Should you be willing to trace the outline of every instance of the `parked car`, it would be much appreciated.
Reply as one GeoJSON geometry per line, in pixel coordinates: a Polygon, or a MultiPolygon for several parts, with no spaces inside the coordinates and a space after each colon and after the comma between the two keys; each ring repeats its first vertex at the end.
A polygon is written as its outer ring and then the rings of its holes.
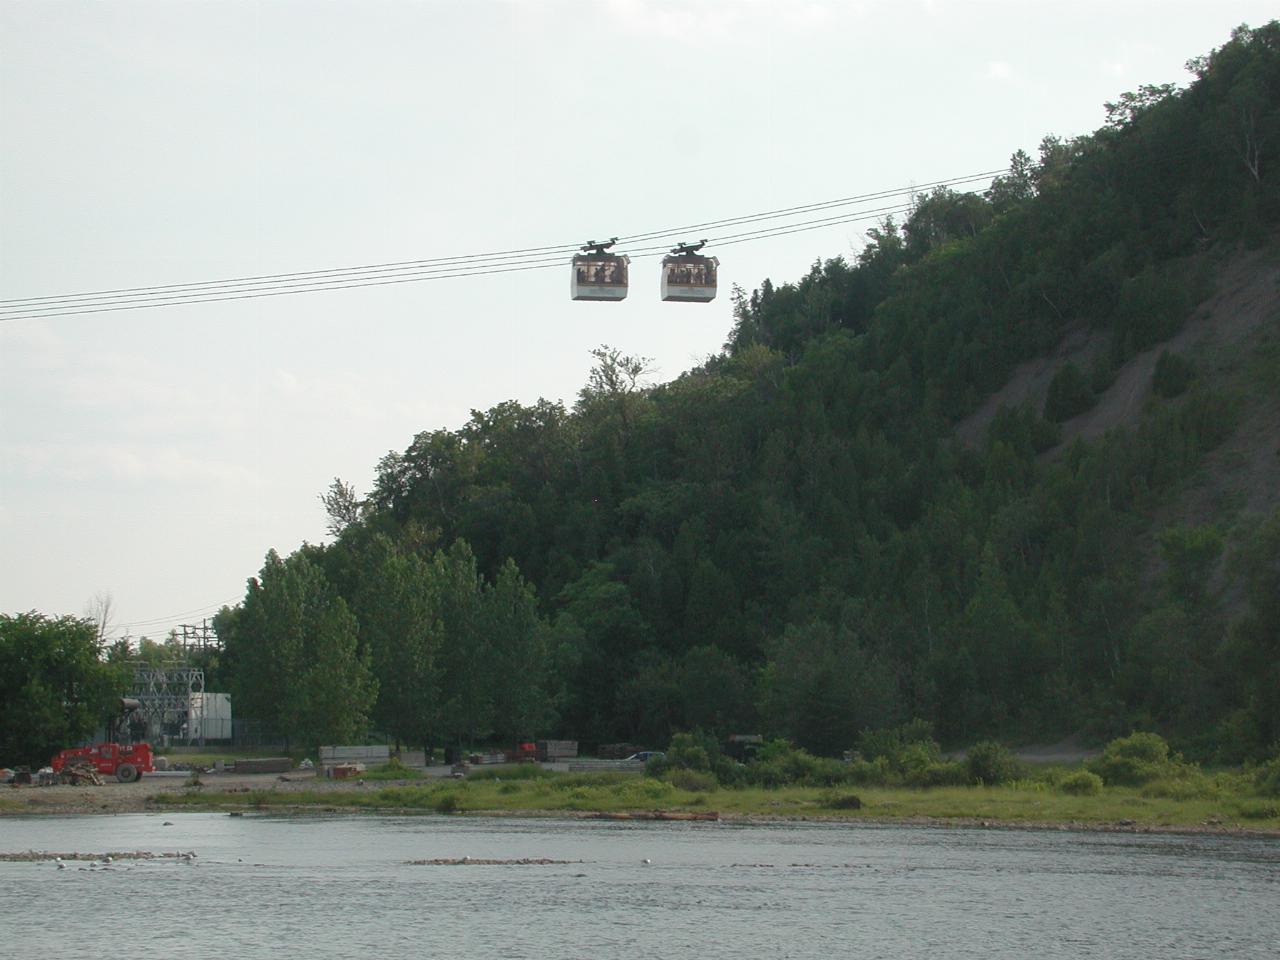
{"type": "Polygon", "coordinates": [[[647,762],[651,759],[665,757],[665,753],[660,751],[641,751],[624,758],[625,761],[630,761],[647,762]]]}

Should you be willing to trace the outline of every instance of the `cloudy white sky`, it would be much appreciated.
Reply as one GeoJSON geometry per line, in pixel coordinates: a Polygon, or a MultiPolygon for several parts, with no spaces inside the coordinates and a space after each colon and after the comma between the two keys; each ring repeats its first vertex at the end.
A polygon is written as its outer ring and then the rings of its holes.
{"type": "MultiPolygon", "coordinates": [[[[1050,133],[1071,137],[1101,125],[1104,101],[1143,83],[1186,82],[1185,61],[1224,42],[1238,23],[1260,24],[1276,14],[1274,3],[1245,0],[1006,2],[973,0],[474,2],[0,2],[0,300],[301,271],[567,243],[653,231],[991,170],[1050,133]]],[[[670,379],[720,347],[732,321],[727,294],[708,306],[659,303],[655,260],[634,263],[631,296],[622,304],[570,303],[565,269],[294,296],[0,323],[0,612],[82,613],[94,595],[112,596],[116,632],[157,637],[239,598],[267,551],[325,539],[318,495],[337,474],[367,492],[379,456],[405,447],[418,430],[461,426],[471,409],[542,397],[572,401],[601,342],[654,359],[658,379],[670,379]]],[[[722,289],[798,278],[815,260],[856,252],[864,225],[851,224],[718,250],[722,289]]]]}

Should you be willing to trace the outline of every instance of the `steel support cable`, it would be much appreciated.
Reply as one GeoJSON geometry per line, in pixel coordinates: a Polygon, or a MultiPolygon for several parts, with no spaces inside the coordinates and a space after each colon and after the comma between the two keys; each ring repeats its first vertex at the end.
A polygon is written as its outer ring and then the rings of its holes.
{"type": "MultiPolygon", "coordinates": [[[[481,268],[488,265],[477,264],[474,268],[460,266],[427,268],[394,274],[389,277],[361,276],[265,283],[258,286],[236,286],[184,291],[159,291],[109,299],[0,308],[0,319],[19,319],[34,315],[49,316],[67,315],[59,311],[83,307],[112,307],[124,309],[139,306],[179,305],[188,302],[208,302],[204,297],[217,297],[221,294],[268,295],[272,292],[320,292],[331,289],[347,289],[353,286],[377,285],[376,281],[392,282],[395,277],[403,277],[407,280],[431,279],[437,276],[465,276],[485,272],[481,268]],[[16,312],[21,316],[8,316],[16,312]]],[[[527,264],[551,266],[569,262],[566,253],[558,256],[518,260],[493,266],[517,267],[527,264]]]]}
{"type": "Polygon", "coordinates": [[[72,294],[0,300],[0,308],[10,305],[32,304],[38,301],[70,301],[84,299],[114,298],[126,294],[138,294],[149,291],[163,292],[190,289],[194,292],[201,292],[199,288],[229,286],[267,281],[284,281],[293,278],[320,277],[325,275],[358,274],[369,271],[396,270],[441,264],[443,269],[467,265],[465,261],[491,262],[550,252],[568,253],[578,250],[581,244],[562,244],[550,246],[500,252],[364,265],[360,266],[234,278],[214,281],[203,281],[113,289],[72,294]]]}
{"type": "MultiPolygon", "coordinates": [[[[65,309],[0,318],[0,323],[13,320],[49,318],[240,300],[408,283],[517,272],[562,267],[571,261],[562,257],[528,266],[514,266],[378,280],[280,289],[270,288],[260,292],[241,292],[224,295],[173,297],[157,300],[92,306],[81,309],[65,309]]],[[[853,216],[826,219],[801,225],[785,224],[766,229],[709,242],[728,245],[873,219],[887,214],[910,211],[911,205],[907,204],[874,212],[861,212],[853,216]]],[[[644,247],[629,255],[641,259],[667,255],[666,244],[655,247],[644,247]]]]}
{"type": "MultiPolygon", "coordinates": [[[[299,292],[318,291],[330,288],[343,289],[340,285],[349,281],[391,277],[427,278],[434,274],[453,274],[463,268],[464,264],[419,268],[401,266],[360,269],[369,271],[362,274],[305,279],[300,276],[289,280],[264,283],[258,286],[241,286],[247,281],[237,281],[224,287],[218,284],[190,285],[182,289],[171,287],[140,291],[131,296],[97,294],[66,298],[59,302],[47,297],[45,302],[0,307],[0,319],[22,319],[40,316],[60,316],[72,308],[133,306],[148,303],[171,303],[190,302],[193,297],[281,290],[299,288],[299,292]]],[[[537,264],[553,265],[564,262],[566,251],[560,256],[511,259],[505,263],[476,263],[475,268],[537,264]]],[[[751,218],[736,218],[720,222],[725,225],[752,222],[751,218]]],[[[639,250],[640,255],[660,247],[650,246],[639,250]]],[[[654,236],[677,236],[676,231],[654,236]]],[[[886,192],[882,196],[896,195],[886,192]]],[[[822,205],[828,209],[833,205],[822,205]]]]}
{"type": "Polygon", "coordinates": [[[626,242],[673,235],[693,230],[735,225],[819,210],[908,194],[915,194],[939,187],[988,180],[1001,173],[1007,172],[1007,167],[998,170],[969,175],[836,200],[828,201],[722,220],[693,224],[668,230],[622,237],[619,242],[626,242]]]}
{"type": "Polygon", "coordinates": [[[855,220],[870,219],[906,212],[912,210],[912,204],[896,204],[896,205],[854,212],[848,212],[830,217],[790,224],[780,224],[772,227],[709,239],[708,245],[724,245],[734,242],[746,242],[745,238],[763,239],[772,236],[780,235],[789,228],[802,227],[808,229],[818,229],[824,226],[830,226],[855,220]]]}
{"type": "Polygon", "coordinates": [[[28,319],[37,319],[178,306],[206,303],[253,299],[379,286],[386,286],[435,280],[529,271],[562,266],[570,262],[566,257],[551,263],[530,266],[510,267],[426,276],[414,276],[397,279],[372,280],[319,287],[306,287],[251,293],[239,293],[222,296],[198,296],[185,299],[166,301],[152,301],[126,305],[106,306],[94,306],[84,309],[65,309],[54,312],[0,317],[0,323],[28,319]]]}
{"type": "MultiPolygon", "coordinates": [[[[273,286],[228,291],[226,295],[175,294],[147,300],[123,300],[105,304],[68,305],[73,308],[43,307],[20,315],[0,316],[0,322],[25,319],[36,319],[187,305],[380,286],[545,269],[564,266],[571,261],[566,256],[535,261],[530,265],[448,272],[432,271],[391,279],[366,279],[354,282],[325,281],[302,286],[273,286]]],[[[860,212],[853,216],[844,215],[796,224],[783,224],[761,230],[727,236],[708,242],[727,245],[861,221],[909,211],[912,205],[907,204],[860,212]]],[[[634,249],[627,255],[640,259],[666,255],[667,244],[634,249]]]]}
{"type": "MultiPolygon", "coordinates": [[[[128,298],[98,303],[49,304],[27,307],[25,312],[0,315],[0,323],[16,320],[49,318],[270,297],[447,279],[549,269],[566,265],[570,261],[566,252],[563,256],[515,261],[516,265],[504,265],[480,268],[438,267],[392,278],[347,277],[310,281],[291,281],[296,285],[270,284],[260,287],[150,294],[151,299],[128,298]]],[[[759,230],[724,236],[707,242],[720,245],[730,245],[798,233],[911,211],[913,204],[909,203],[796,223],[779,224],[759,230]]],[[[627,255],[640,259],[665,255],[669,243],[632,249],[627,255]]]]}
{"type": "MultiPolygon", "coordinates": [[[[442,271],[473,265],[479,267],[498,266],[500,261],[532,262],[530,254],[567,253],[578,250],[580,244],[561,244],[496,252],[373,264],[351,267],[243,277],[222,280],[133,287],[80,293],[0,300],[0,312],[20,307],[35,310],[41,305],[70,305],[71,301],[117,300],[125,294],[174,293],[181,291],[206,294],[228,292],[221,289],[267,281],[287,282],[326,278],[337,280],[358,279],[363,275],[399,272],[436,265],[442,271]]],[[[925,190],[935,187],[986,179],[1005,171],[1002,169],[850,197],[747,215],[629,236],[627,242],[674,235],[688,230],[753,222],[925,190]]]]}

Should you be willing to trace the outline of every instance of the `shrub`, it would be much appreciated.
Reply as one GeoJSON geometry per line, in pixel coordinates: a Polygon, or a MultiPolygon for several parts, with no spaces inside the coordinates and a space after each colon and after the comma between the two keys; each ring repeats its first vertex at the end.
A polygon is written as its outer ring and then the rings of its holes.
{"type": "Polygon", "coordinates": [[[919,777],[929,768],[941,762],[941,752],[936,742],[935,741],[907,743],[892,760],[893,767],[908,781],[919,777]]]}
{"type": "Polygon", "coordinates": [[[896,778],[923,786],[928,778],[927,769],[941,762],[941,749],[932,736],[932,725],[925,721],[917,719],[901,726],[863,732],[859,739],[858,750],[867,760],[880,765],[883,773],[876,782],[887,782],[896,778]]]}
{"type": "Polygon", "coordinates": [[[1071,362],[1066,362],[1057,372],[1050,383],[1044,406],[1044,418],[1050,422],[1061,423],[1090,409],[1097,401],[1088,379],[1078,366],[1071,362]]]}
{"type": "Polygon", "coordinates": [[[1142,788],[1141,795],[1148,798],[1162,798],[1180,800],[1212,798],[1220,794],[1215,783],[1198,771],[1184,771],[1176,775],[1158,777],[1150,781],[1142,788]]]}
{"type": "Polygon", "coordinates": [[[849,766],[835,759],[814,756],[801,748],[796,748],[786,741],[776,739],[763,745],[757,753],[757,760],[746,767],[741,776],[746,781],[760,786],[771,787],[795,784],[811,786],[832,786],[848,781],[849,766]]]}
{"type": "Polygon", "coordinates": [[[744,777],[744,766],[722,752],[715,738],[700,731],[674,734],[664,757],[653,757],[646,763],[645,774],[650,777],[669,780],[668,771],[681,769],[710,773],[720,785],[732,785],[742,782],[744,777]]]}
{"type": "MultiPolygon", "coordinates": [[[[645,778],[633,778],[626,782],[615,785],[605,790],[597,790],[596,793],[629,805],[644,806],[669,798],[672,792],[672,785],[666,782],[645,778]]],[[[703,776],[714,785],[714,779],[704,773],[703,776]]]]}
{"type": "Polygon", "coordinates": [[[1178,759],[1170,759],[1167,742],[1157,734],[1141,732],[1114,740],[1107,744],[1101,757],[1087,761],[1087,768],[1101,777],[1106,784],[1140,786],[1159,777],[1175,775],[1189,767],[1178,759]]]}
{"type": "Polygon", "coordinates": [[[1152,389],[1157,395],[1171,399],[1183,395],[1197,375],[1193,363],[1180,354],[1164,350],[1159,355],[1153,374],[1152,389]]]}
{"type": "Polygon", "coordinates": [[[684,769],[675,769],[668,772],[664,778],[666,782],[677,789],[695,793],[713,791],[718,789],[719,783],[716,777],[709,772],[684,769]]]}
{"type": "Polygon", "coordinates": [[[1103,781],[1101,777],[1087,770],[1079,770],[1065,776],[1058,783],[1058,789],[1067,794],[1079,796],[1091,796],[1099,794],[1103,786],[1103,781]]]}
{"type": "Polygon", "coordinates": [[[1115,314],[1111,352],[1114,361],[1120,363],[1142,350],[1171,336],[1179,330],[1191,312],[1193,304],[1207,295],[1209,287],[1204,270],[1187,271],[1170,266],[1160,270],[1148,267],[1122,284],[1115,314]]]}
{"type": "Polygon", "coordinates": [[[975,744],[967,753],[966,764],[969,781],[976,784],[984,784],[990,786],[1007,783],[1020,777],[1022,773],[1021,765],[1005,746],[997,742],[988,740],[975,744]]]}
{"type": "Polygon", "coordinates": [[[845,767],[845,781],[850,784],[865,785],[886,785],[892,776],[888,760],[882,756],[870,761],[856,758],[845,767]]]}
{"type": "Polygon", "coordinates": [[[557,790],[566,791],[584,787],[590,787],[613,786],[637,779],[636,774],[624,771],[601,771],[597,772],[576,773],[557,775],[548,781],[557,790]]]}
{"type": "Polygon", "coordinates": [[[908,770],[902,778],[905,785],[913,787],[924,787],[964,786],[970,782],[966,765],[960,762],[935,762],[908,770]]]}
{"type": "Polygon", "coordinates": [[[447,793],[440,796],[435,802],[434,807],[437,812],[443,814],[452,814],[462,811],[461,803],[456,793],[447,793]]]}
{"type": "Polygon", "coordinates": [[[673,736],[665,758],[667,768],[679,768],[700,771],[707,771],[711,769],[712,755],[718,751],[713,741],[710,747],[704,742],[706,738],[694,733],[678,733],[673,736]]]}
{"type": "Polygon", "coordinates": [[[864,730],[859,737],[858,750],[867,760],[874,760],[879,757],[883,757],[893,762],[906,747],[913,744],[922,744],[934,759],[940,758],[940,749],[934,739],[932,725],[927,721],[917,718],[903,725],[873,730],[864,730]]]}
{"type": "Polygon", "coordinates": [[[1241,818],[1258,820],[1280,818],[1280,803],[1264,802],[1241,803],[1237,807],[1237,813],[1241,818]]]}
{"type": "Polygon", "coordinates": [[[528,780],[549,778],[557,776],[556,772],[545,768],[535,763],[524,763],[520,764],[506,764],[480,767],[472,769],[467,775],[467,779],[479,781],[486,780],[528,780]]]}
{"type": "Polygon", "coordinates": [[[822,806],[833,809],[852,810],[862,809],[863,804],[860,798],[855,794],[836,791],[829,791],[823,795],[820,801],[822,806]]]}
{"type": "Polygon", "coordinates": [[[365,771],[362,777],[368,780],[385,780],[416,779],[421,777],[421,773],[404,765],[398,758],[392,757],[389,761],[365,771]]]}
{"type": "Polygon", "coordinates": [[[1276,757],[1259,766],[1255,774],[1255,784],[1260,795],[1271,797],[1280,797],[1280,752],[1276,757]]]}

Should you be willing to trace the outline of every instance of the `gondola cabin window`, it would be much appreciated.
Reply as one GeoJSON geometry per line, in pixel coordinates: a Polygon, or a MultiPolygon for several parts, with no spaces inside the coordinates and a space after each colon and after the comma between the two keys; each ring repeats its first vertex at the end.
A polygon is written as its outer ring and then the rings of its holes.
{"type": "Polygon", "coordinates": [[[587,253],[573,256],[571,283],[571,295],[573,300],[593,301],[620,301],[628,295],[628,270],[629,258],[624,255],[612,255],[604,253],[587,253]]]}
{"type": "Polygon", "coordinates": [[[666,256],[662,263],[661,295],[663,301],[686,302],[709,302],[715,299],[717,289],[717,274],[718,260],[713,257],[706,257],[688,254],[666,256]]]}

